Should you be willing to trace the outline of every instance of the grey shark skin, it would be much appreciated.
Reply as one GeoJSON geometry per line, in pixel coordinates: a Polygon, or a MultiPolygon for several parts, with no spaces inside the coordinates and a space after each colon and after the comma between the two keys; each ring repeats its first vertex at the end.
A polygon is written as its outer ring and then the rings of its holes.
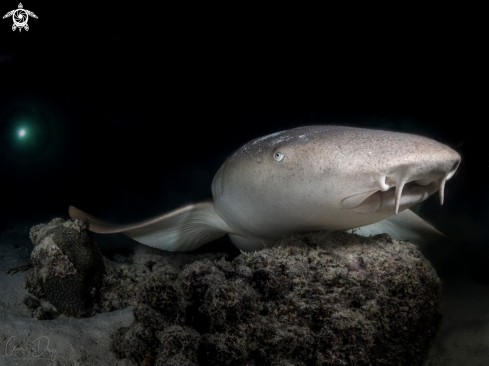
{"type": "Polygon", "coordinates": [[[319,125],[294,128],[255,139],[244,145],[225,161],[216,174],[212,183],[213,199],[187,205],[157,217],[134,224],[120,225],[106,223],[70,205],[69,212],[72,219],[80,219],[88,223],[90,230],[97,233],[122,233],[143,244],[170,251],[185,251],[192,250],[227,233],[234,244],[243,251],[259,250],[281,238],[296,233],[324,230],[344,230],[358,228],[357,234],[366,235],[386,232],[398,240],[411,240],[427,234],[443,235],[411,211],[409,207],[424,200],[437,191],[443,204],[445,182],[454,175],[461,161],[460,155],[448,146],[428,138],[406,133],[327,125],[319,125]]]}

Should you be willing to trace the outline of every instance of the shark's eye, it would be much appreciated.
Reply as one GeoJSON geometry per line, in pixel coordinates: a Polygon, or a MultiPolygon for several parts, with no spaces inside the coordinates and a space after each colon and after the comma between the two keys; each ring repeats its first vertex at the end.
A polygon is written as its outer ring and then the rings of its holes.
{"type": "Polygon", "coordinates": [[[284,154],[281,152],[275,152],[274,156],[275,160],[280,161],[282,161],[284,157],[284,154]]]}

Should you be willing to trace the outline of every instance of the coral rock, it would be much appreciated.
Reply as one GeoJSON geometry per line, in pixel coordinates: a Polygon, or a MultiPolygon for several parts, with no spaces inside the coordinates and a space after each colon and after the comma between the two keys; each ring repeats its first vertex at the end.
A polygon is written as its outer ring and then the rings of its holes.
{"type": "Polygon", "coordinates": [[[37,297],[44,297],[62,314],[73,317],[83,317],[90,316],[93,312],[93,304],[100,288],[105,270],[104,260],[97,246],[92,240],[84,224],[78,221],[74,222],[70,220],[66,221],[57,217],[47,224],[37,225],[31,228],[30,238],[35,247],[32,253],[31,258],[35,268],[26,278],[26,289],[37,297]]]}
{"type": "Polygon", "coordinates": [[[284,239],[276,245],[258,252],[243,253],[231,262],[205,259],[186,265],[178,274],[158,270],[140,286],[139,306],[134,309],[135,322],[130,328],[120,329],[113,346],[119,356],[129,358],[138,364],[149,358],[159,365],[185,364],[243,365],[421,365],[426,358],[430,343],[439,327],[440,320],[439,305],[441,285],[434,269],[413,244],[394,240],[386,234],[368,238],[342,232],[317,232],[284,239]],[[129,340],[134,340],[134,352],[127,351],[131,346],[129,340]]]}

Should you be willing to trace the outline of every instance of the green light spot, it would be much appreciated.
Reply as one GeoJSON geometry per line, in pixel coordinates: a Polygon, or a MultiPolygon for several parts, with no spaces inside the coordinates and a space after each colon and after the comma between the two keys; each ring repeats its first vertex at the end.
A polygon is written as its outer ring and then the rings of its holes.
{"type": "Polygon", "coordinates": [[[19,136],[22,137],[25,135],[25,130],[23,129],[19,131],[19,136]]]}

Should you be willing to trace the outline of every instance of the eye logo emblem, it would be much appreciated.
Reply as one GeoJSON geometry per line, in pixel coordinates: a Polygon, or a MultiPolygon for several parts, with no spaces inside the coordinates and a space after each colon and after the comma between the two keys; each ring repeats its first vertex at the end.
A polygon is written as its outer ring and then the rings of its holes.
{"type": "Polygon", "coordinates": [[[30,16],[37,19],[39,17],[32,12],[28,10],[24,9],[22,3],[19,3],[18,8],[11,11],[4,15],[3,18],[4,19],[8,17],[12,16],[14,24],[13,23],[12,30],[15,31],[18,27],[19,33],[23,27],[27,32],[29,29],[29,27],[27,23],[30,16]]]}

